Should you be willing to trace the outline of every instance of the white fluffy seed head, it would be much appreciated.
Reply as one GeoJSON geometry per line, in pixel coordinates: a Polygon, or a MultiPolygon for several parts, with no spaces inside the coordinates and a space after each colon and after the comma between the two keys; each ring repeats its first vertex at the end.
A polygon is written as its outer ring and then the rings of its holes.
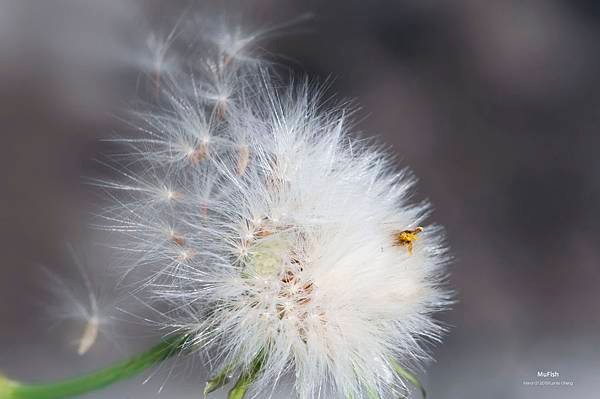
{"type": "Polygon", "coordinates": [[[392,360],[408,366],[426,357],[423,344],[439,338],[441,330],[430,315],[446,306],[450,295],[441,286],[447,257],[438,226],[416,229],[425,222],[429,205],[409,201],[415,181],[407,170],[397,171],[389,156],[369,142],[351,137],[348,108],[323,108],[317,92],[306,83],[284,85],[267,66],[251,55],[254,35],[241,36],[236,28],[227,34],[202,40],[205,58],[193,61],[190,75],[163,76],[161,110],[141,113],[140,137],[123,140],[130,147],[126,161],[117,167],[123,178],[105,186],[122,194],[114,194],[115,205],[106,210],[107,228],[123,234],[121,248],[129,254],[130,265],[146,275],[142,284],[150,289],[153,298],[173,305],[165,325],[195,334],[197,343],[216,365],[247,367],[262,353],[266,362],[254,385],[254,393],[270,389],[273,382],[289,375],[299,398],[366,398],[375,391],[383,398],[402,393],[405,385],[393,369],[392,360]]]}

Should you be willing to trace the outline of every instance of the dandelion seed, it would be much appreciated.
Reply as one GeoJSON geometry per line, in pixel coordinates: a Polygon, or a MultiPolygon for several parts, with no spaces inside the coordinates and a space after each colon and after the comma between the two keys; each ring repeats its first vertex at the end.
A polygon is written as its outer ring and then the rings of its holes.
{"type": "Polygon", "coordinates": [[[146,53],[141,56],[137,61],[143,70],[149,73],[152,86],[152,91],[154,98],[159,98],[162,88],[162,82],[165,74],[172,73],[177,67],[178,58],[173,54],[169,54],[173,45],[177,38],[181,33],[180,25],[184,16],[182,15],[173,26],[167,34],[160,34],[156,32],[150,32],[146,39],[146,53]]]}
{"type": "Polygon", "coordinates": [[[99,297],[83,263],[70,243],[65,246],[77,268],[80,280],[67,282],[45,268],[50,283],[50,287],[55,295],[59,302],[51,305],[52,315],[61,319],[78,321],[83,327],[76,340],[77,352],[81,356],[86,354],[96,343],[103,327],[107,327],[108,323],[107,313],[113,304],[99,297]]]}

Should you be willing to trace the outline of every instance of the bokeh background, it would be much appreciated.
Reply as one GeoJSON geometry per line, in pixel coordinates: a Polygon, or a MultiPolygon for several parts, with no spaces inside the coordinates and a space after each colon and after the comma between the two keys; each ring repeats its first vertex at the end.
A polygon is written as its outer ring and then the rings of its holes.
{"type": "MultiPolygon", "coordinates": [[[[377,136],[399,155],[399,165],[409,165],[420,179],[418,198],[429,198],[436,207],[432,220],[445,225],[455,259],[449,283],[457,290],[459,303],[439,318],[452,327],[443,344],[432,351],[436,360],[421,374],[431,398],[464,399],[499,398],[593,398],[600,390],[600,259],[598,226],[600,203],[600,3],[593,0],[455,1],[411,0],[377,1],[257,1],[249,3],[106,0],[0,0],[0,355],[0,370],[13,377],[36,382],[75,374],[138,351],[154,338],[135,322],[98,343],[86,356],[78,356],[71,344],[73,325],[58,322],[48,307],[55,299],[45,286],[49,276],[41,271],[42,266],[68,278],[77,276],[63,243],[72,241],[100,271],[111,259],[94,245],[87,220],[99,200],[93,189],[82,184],[82,177],[103,173],[95,161],[107,145],[97,139],[110,136],[122,126],[117,117],[138,95],[139,75],[131,57],[144,47],[150,28],[169,28],[181,14],[195,8],[244,15],[253,26],[272,26],[311,12],[312,19],[262,44],[286,67],[329,83],[329,92],[361,104],[357,128],[366,135],[377,136]],[[537,380],[537,370],[559,371],[561,380],[574,382],[572,387],[525,387],[522,381],[537,380]]],[[[142,377],[88,397],[93,398],[200,398],[205,376],[201,366],[188,360],[163,366],[145,385],[142,377]]]]}

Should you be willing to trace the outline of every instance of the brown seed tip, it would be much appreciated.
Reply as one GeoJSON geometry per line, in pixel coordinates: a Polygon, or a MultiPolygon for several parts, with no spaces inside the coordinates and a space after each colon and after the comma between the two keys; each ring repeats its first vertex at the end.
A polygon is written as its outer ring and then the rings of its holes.
{"type": "Polygon", "coordinates": [[[189,154],[190,161],[191,161],[193,165],[197,165],[204,160],[205,160],[208,154],[208,144],[204,143],[202,143],[195,149],[189,154]]]}
{"type": "Polygon", "coordinates": [[[249,161],[249,157],[250,153],[249,149],[247,145],[245,145],[240,148],[239,152],[239,156],[237,164],[237,175],[242,176],[245,172],[247,168],[249,161]]]}
{"type": "Polygon", "coordinates": [[[177,245],[182,247],[185,245],[186,241],[184,237],[180,235],[175,232],[171,232],[170,237],[173,242],[177,245]]]}

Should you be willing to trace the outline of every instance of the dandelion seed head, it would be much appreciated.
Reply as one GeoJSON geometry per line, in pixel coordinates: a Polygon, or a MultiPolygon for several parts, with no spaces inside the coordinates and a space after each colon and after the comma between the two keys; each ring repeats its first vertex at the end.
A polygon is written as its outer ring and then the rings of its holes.
{"type": "Polygon", "coordinates": [[[345,106],[325,107],[317,89],[306,81],[288,85],[253,52],[253,47],[269,30],[245,35],[237,27],[202,39],[206,46],[203,57],[190,73],[162,83],[163,109],[140,113],[142,139],[121,141],[131,149],[116,168],[123,182],[102,184],[114,193],[115,204],[102,215],[109,230],[121,232],[130,267],[144,270],[153,299],[171,304],[176,311],[164,322],[165,326],[197,334],[196,345],[211,357],[211,364],[249,367],[259,354],[265,353],[265,366],[253,385],[254,393],[266,390],[286,375],[293,379],[298,398],[363,398],[375,391],[383,397],[403,393],[405,384],[393,369],[391,358],[410,366],[427,357],[427,342],[439,340],[443,330],[431,316],[448,305],[450,296],[443,284],[447,259],[441,228],[425,224],[430,205],[410,202],[415,180],[409,171],[397,169],[391,156],[370,141],[352,136],[351,109],[345,106]],[[166,204],[156,204],[157,192],[166,204]]]}

